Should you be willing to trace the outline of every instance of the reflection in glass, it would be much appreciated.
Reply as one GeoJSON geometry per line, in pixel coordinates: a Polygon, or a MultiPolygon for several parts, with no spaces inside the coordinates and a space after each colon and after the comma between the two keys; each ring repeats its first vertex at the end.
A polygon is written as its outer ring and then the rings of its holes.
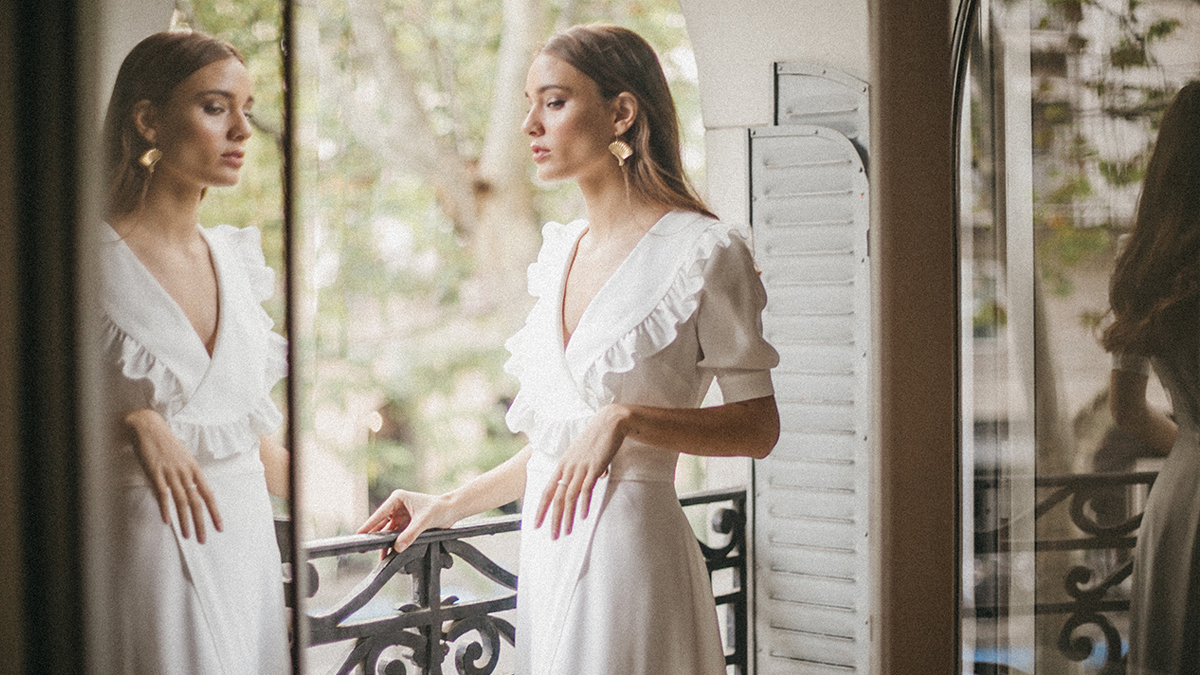
{"type": "MultiPolygon", "coordinates": [[[[1118,236],[1131,226],[1142,175],[1164,106],[1200,66],[1200,5],[1175,2],[1062,1],[981,2],[975,6],[960,112],[960,248],[962,321],[961,360],[964,537],[963,672],[995,672],[1002,665],[1024,672],[1086,673],[1114,667],[1126,647],[1130,554],[1148,482],[1153,478],[1135,473],[1158,467],[1145,448],[1113,429],[1108,410],[1109,359],[1097,342],[1097,330],[1107,309],[1107,287],[1118,236]]],[[[1166,398],[1153,386],[1152,399],[1163,407],[1166,398]]]]}
{"type": "Polygon", "coordinates": [[[95,650],[97,670],[139,673],[216,673],[232,662],[259,672],[289,671],[282,575],[269,490],[284,500],[287,496],[287,455],[272,437],[284,420],[270,390],[286,374],[284,343],[261,303],[275,294],[274,273],[265,263],[259,229],[205,221],[208,190],[236,185],[247,156],[253,154],[255,86],[247,58],[233,45],[202,32],[158,32],[140,41],[121,65],[104,125],[106,210],[84,229],[95,263],[97,340],[88,343],[104,377],[103,420],[106,437],[93,459],[104,466],[104,480],[92,486],[110,515],[103,540],[108,598],[95,606],[90,622],[107,632],[95,650]]]}

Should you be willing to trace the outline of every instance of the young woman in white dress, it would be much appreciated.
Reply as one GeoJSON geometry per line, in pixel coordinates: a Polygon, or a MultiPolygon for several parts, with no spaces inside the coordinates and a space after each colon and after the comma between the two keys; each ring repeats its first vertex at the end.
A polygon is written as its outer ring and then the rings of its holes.
{"type": "Polygon", "coordinates": [[[1177,675],[1200,672],[1200,403],[1200,81],[1185,85],[1163,116],[1155,148],[1148,164],[1133,230],[1116,264],[1110,287],[1110,302],[1114,320],[1102,336],[1105,348],[1114,353],[1109,404],[1116,422],[1168,457],[1150,493],[1138,537],[1132,581],[1130,641],[1126,672],[1132,675],[1177,675]],[[1171,397],[1174,420],[1149,405],[1146,395],[1150,362],[1171,397]]]}
{"type": "Polygon", "coordinates": [[[252,87],[241,53],[226,42],[200,33],[171,32],[151,35],[130,51],[119,72],[105,122],[108,210],[96,240],[101,273],[100,302],[107,403],[112,422],[111,470],[118,518],[104,538],[108,542],[117,597],[112,607],[102,607],[112,642],[105,645],[114,672],[154,675],[247,674],[290,672],[281,570],[268,491],[287,496],[287,453],[269,437],[283,419],[270,397],[270,389],[284,374],[283,338],[270,330],[271,321],[259,304],[273,293],[273,273],[265,264],[257,229],[226,226],[204,229],[197,224],[197,209],[208,188],[236,184],[251,130],[252,87]]]}
{"type": "Polygon", "coordinates": [[[779,355],[762,339],[761,312],[767,300],[744,238],[733,228],[714,219],[682,174],[676,110],[653,48],[633,32],[611,25],[576,26],[551,38],[538,52],[528,74],[525,94],[531,106],[521,130],[528,135],[540,180],[575,180],[584,196],[587,220],[544,226],[542,251],[529,271],[530,293],[538,299],[523,328],[506,343],[512,355],[505,368],[519,379],[520,390],[507,415],[510,429],[527,434],[530,444],[501,466],[439,497],[396,490],[368,520],[361,532],[400,529],[394,548],[401,551],[428,527],[448,527],[462,518],[524,497],[517,626],[517,670],[528,675],[717,675],[725,671],[711,587],[700,552],[673,488],[677,454],[763,457],[774,447],[780,428],[770,375],[779,355]],[[700,408],[714,378],[723,394],[723,405],[700,408]]]}

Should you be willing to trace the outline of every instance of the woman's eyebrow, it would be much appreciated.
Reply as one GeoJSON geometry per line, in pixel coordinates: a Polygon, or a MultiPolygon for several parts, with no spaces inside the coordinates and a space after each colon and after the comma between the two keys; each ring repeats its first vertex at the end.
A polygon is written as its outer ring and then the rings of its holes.
{"type": "MultiPolygon", "coordinates": [[[[231,101],[236,99],[235,94],[227,90],[213,89],[199,92],[196,94],[196,98],[201,98],[214,95],[223,97],[231,101]]],[[[247,104],[252,104],[254,101],[253,95],[247,99],[247,104]]]]}

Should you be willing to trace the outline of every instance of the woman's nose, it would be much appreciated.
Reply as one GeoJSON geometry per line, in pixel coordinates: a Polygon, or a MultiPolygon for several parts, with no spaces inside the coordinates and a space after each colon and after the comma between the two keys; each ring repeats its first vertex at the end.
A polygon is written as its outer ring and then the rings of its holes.
{"type": "Polygon", "coordinates": [[[527,114],[521,126],[521,131],[526,134],[535,137],[541,134],[541,124],[536,120],[535,115],[536,109],[531,109],[527,114]]]}
{"type": "Polygon", "coordinates": [[[253,128],[250,122],[250,117],[249,113],[236,113],[235,120],[230,131],[231,137],[241,140],[245,140],[251,136],[253,132],[253,128]]]}

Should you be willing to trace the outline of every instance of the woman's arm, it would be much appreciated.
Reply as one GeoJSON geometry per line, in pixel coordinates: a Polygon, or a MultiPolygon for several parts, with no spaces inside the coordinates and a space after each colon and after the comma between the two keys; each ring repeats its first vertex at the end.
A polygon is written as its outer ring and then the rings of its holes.
{"type": "Polygon", "coordinates": [[[766,457],[774,447],[779,438],[780,422],[774,395],[708,408],[683,409],[613,404],[608,407],[616,417],[616,426],[623,436],[656,448],[701,456],[746,456],[758,459],[766,457]]]}
{"type": "Polygon", "coordinates": [[[548,512],[551,517],[551,536],[556,539],[561,529],[566,535],[571,532],[577,506],[582,520],[587,517],[595,481],[605,473],[627,437],[654,448],[703,456],[745,456],[762,459],[772,450],[778,439],[780,426],[774,395],[708,408],[680,409],[618,404],[606,405],[592,418],[568,449],[544,491],[536,514],[535,525],[540,528],[548,512]]]}
{"type": "Polygon", "coordinates": [[[267,435],[261,435],[260,440],[260,458],[264,466],[267,488],[269,493],[283,499],[289,499],[289,476],[290,454],[287,450],[267,435]]]}
{"type": "Polygon", "coordinates": [[[463,518],[496,508],[520,498],[525,490],[525,472],[531,449],[527,446],[507,461],[453,491],[437,496],[401,490],[394,491],[360,528],[359,533],[377,532],[387,530],[401,530],[393,548],[398,552],[410,546],[419,534],[427,529],[450,527],[463,518]]]}
{"type": "Polygon", "coordinates": [[[194,524],[197,542],[203,544],[206,539],[204,511],[207,506],[217,532],[224,528],[213,494],[207,485],[203,472],[192,454],[174,434],[163,416],[152,409],[139,409],[125,415],[124,421],[134,434],[134,446],[143,468],[155,492],[164,524],[170,524],[170,502],[174,501],[179,518],[181,534],[186,538],[190,536],[189,520],[194,524]]]}
{"type": "Polygon", "coordinates": [[[1146,398],[1148,376],[1141,373],[1125,370],[1112,370],[1110,382],[1110,410],[1117,426],[1136,435],[1161,454],[1166,455],[1173,447],[1177,433],[1177,425],[1163,413],[1151,407],[1146,398]]]}

